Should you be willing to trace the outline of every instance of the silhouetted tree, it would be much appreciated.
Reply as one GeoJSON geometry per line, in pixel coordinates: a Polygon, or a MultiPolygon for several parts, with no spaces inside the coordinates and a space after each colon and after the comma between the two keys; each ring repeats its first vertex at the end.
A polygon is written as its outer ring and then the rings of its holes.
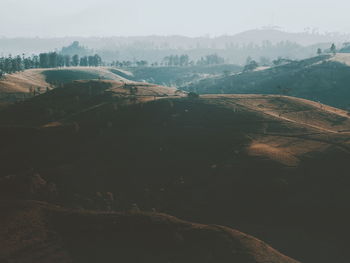
{"type": "Polygon", "coordinates": [[[40,67],[43,68],[48,68],[49,66],[49,54],[47,53],[42,53],[40,54],[39,55],[40,63],[40,67]]]}
{"type": "Polygon", "coordinates": [[[52,52],[48,54],[48,58],[49,62],[47,63],[49,63],[49,67],[56,68],[58,65],[58,54],[56,52],[52,52]]]}
{"type": "Polygon", "coordinates": [[[71,65],[71,56],[69,55],[65,55],[64,58],[64,63],[66,67],[70,67],[71,65]]]}
{"type": "Polygon", "coordinates": [[[79,66],[79,61],[80,63],[79,56],[77,54],[73,56],[72,59],[72,66],[79,66]]]}
{"type": "Polygon", "coordinates": [[[85,57],[80,58],[80,66],[88,66],[88,57],[85,56],[85,57]]]}
{"type": "Polygon", "coordinates": [[[93,56],[87,57],[82,57],[79,61],[79,56],[74,54],[73,59],[68,55],[63,55],[56,52],[50,52],[48,53],[40,53],[39,56],[25,57],[24,54],[13,57],[10,55],[6,57],[0,57],[0,70],[2,73],[2,77],[6,73],[10,74],[27,69],[36,68],[50,68],[75,66],[81,65],[82,66],[92,66],[97,67],[103,64],[101,57],[97,54],[93,56]]]}
{"type": "Polygon", "coordinates": [[[148,62],[144,60],[140,60],[142,61],[137,61],[136,64],[138,67],[146,67],[148,64],[148,62]]]}
{"type": "Polygon", "coordinates": [[[332,43],[330,50],[333,54],[336,54],[336,47],[334,43],[332,43]]]}
{"type": "Polygon", "coordinates": [[[245,65],[244,69],[242,70],[245,72],[247,72],[255,70],[257,68],[258,68],[259,65],[258,64],[255,60],[252,60],[248,63],[250,64],[245,65]]]}
{"type": "Polygon", "coordinates": [[[180,66],[188,66],[189,62],[189,56],[187,55],[181,55],[180,58],[180,66]]]}
{"type": "Polygon", "coordinates": [[[197,93],[193,92],[189,92],[187,95],[188,98],[195,99],[199,98],[199,95],[197,93]]]}
{"type": "Polygon", "coordinates": [[[97,67],[100,66],[101,66],[102,62],[102,61],[101,57],[97,54],[94,55],[94,59],[93,63],[94,61],[93,66],[97,67]]]}

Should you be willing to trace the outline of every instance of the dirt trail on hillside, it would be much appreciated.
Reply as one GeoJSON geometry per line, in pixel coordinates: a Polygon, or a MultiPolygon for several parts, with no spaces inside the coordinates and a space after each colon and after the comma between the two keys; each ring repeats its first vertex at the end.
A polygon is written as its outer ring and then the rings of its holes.
{"type": "Polygon", "coordinates": [[[350,54],[348,53],[339,53],[337,54],[330,59],[330,61],[334,61],[342,63],[347,65],[350,66],[350,54]]]}
{"type": "Polygon", "coordinates": [[[243,107],[249,110],[265,114],[272,117],[314,129],[327,133],[340,134],[350,134],[350,116],[348,112],[315,102],[308,101],[308,100],[285,96],[271,95],[204,95],[203,97],[228,99],[232,99],[231,104],[234,103],[235,105],[243,107]],[[288,109],[289,104],[297,103],[303,106],[305,105],[311,108],[298,110],[296,109],[288,109]],[[339,123],[334,124],[335,117],[340,119],[339,123]],[[280,105],[276,105],[279,103],[287,107],[286,109],[280,108],[280,105]],[[275,99],[282,100],[284,101],[280,102],[271,101],[275,99]]]}

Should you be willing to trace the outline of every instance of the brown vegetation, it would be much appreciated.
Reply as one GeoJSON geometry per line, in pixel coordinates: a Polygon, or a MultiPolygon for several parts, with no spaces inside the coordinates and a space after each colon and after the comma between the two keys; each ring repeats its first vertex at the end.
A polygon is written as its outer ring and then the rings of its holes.
{"type": "Polygon", "coordinates": [[[284,253],[304,262],[347,262],[345,241],[349,233],[348,222],[349,217],[345,208],[350,200],[348,190],[350,184],[347,171],[349,156],[349,121],[345,112],[290,97],[249,95],[237,96],[203,96],[196,99],[188,98],[172,89],[141,83],[127,83],[95,80],[91,81],[77,81],[26,101],[4,107],[0,112],[0,157],[3,161],[0,171],[0,176],[28,174],[31,179],[37,173],[46,182],[43,186],[56,185],[56,196],[44,188],[35,199],[46,200],[76,209],[152,211],[160,211],[193,221],[228,225],[258,237],[284,253]],[[309,122],[302,116],[310,118],[309,122]]]}
{"type": "Polygon", "coordinates": [[[135,212],[125,213],[102,213],[67,210],[44,203],[25,201],[27,202],[0,202],[0,210],[5,216],[0,217],[0,262],[27,263],[38,263],[57,262],[61,263],[76,262],[80,263],[111,262],[117,261],[134,263],[139,262],[151,263],[158,262],[207,262],[274,263],[297,263],[297,261],[283,255],[261,241],[235,230],[221,226],[196,224],[184,221],[164,214],[135,212]]]}

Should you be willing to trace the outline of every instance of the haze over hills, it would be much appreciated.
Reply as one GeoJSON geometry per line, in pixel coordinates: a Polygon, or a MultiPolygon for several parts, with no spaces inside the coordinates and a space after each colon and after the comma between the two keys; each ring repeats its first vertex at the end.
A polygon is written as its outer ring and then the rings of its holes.
{"type": "Polygon", "coordinates": [[[15,55],[24,53],[28,55],[51,51],[55,50],[59,51],[62,47],[67,46],[75,41],[79,41],[81,44],[90,48],[101,55],[106,61],[117,60],[122,60],[145,59],[151,61],[158,61],[171,54],[177,54],[188,53],[193,60],[212,53],[217,53],[226,58],[229,62],[237,64],[243,64],[247,56],[252,56],[257,59],[264,56],[274,59],[280,56],[296,59],[306,58],[314,55],[318,47],[324,49],[329,47],[332,42],[336,43],[339,47],[345,42],[350,42],[350,36],[345,34],[332,33],[322,34],[306,32],[298,33],[291,33],[272,28],[266,28],[247,31],[230,36],[208,37],[162,36],[118,37],[78,37],[42,38],[0,38],[0,54],[6,55],[11,54],[15,55]]]}
{"type": "Polygon", "coordinates": [[[14,101],[28,97],[33,96],[33,90],[39,90],[38,93],[42,93],[49,89],[55,88],[67,83],[78,80],[110,80],[121,81],[126,83],[133,82],[146,82],[173,87],[183,85],[190,82],[201,79],[221,75],[223,71],[236,72],[240,72],[242,68],[235,65],[215,65],[205,66],[169,67],[131,67],[127,68],[107,67],[72,67],[36,69],[31,69],[11,74],[5,75],[0,81],[0,101],[14,101]]]}
{"type": "Polygon", "coordinates": [[[195,0],[166,1],[162,0],[0,0],[0,231],[0,263],[302,263],[349,263],[350,209],[350,32],[349,19],[350,1],[294,0],[209,1],[195,0]]]}

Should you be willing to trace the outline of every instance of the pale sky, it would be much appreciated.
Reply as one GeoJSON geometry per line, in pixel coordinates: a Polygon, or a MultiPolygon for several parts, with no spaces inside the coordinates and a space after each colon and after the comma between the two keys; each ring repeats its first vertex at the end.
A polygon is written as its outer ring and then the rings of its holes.
{"type": "Polygon", "coordinates": [[[259,28],[270,25],[278,26],[287,31],[296,32],[304,31],[305,28],[318,28],[320,32],[331,32],[336,31],[350,34],[350,0],[329,1],[323,0],[186,0],[0,0],[0,36],[11,37],[19,36],[44,37],[75,36],[128,36],[161,35],[211,36],[230,35],[247,30],[259,28]]]}

